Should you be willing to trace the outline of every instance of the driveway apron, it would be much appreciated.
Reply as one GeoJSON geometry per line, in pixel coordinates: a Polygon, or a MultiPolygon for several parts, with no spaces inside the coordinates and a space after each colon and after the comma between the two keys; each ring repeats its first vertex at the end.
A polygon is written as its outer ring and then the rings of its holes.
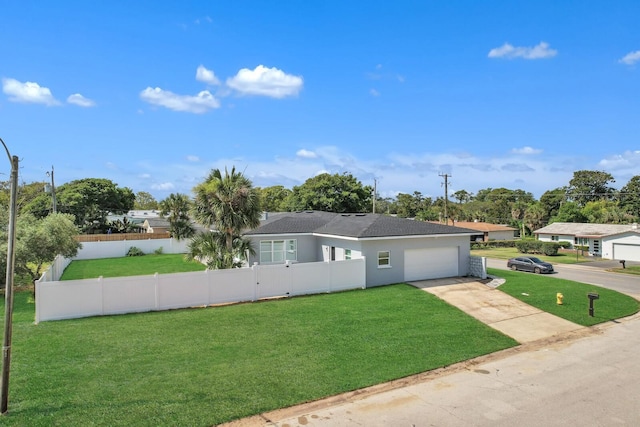
{"type": "Polygon", "coordinates": [[[493,285],[463,278],[433,280],[412,282],[410,284],[434,295],[493,328],[513,338],[520,343],[527,343],[550,337],[582,328],[582,326],[542,311],[496,289],[493,285]]]}

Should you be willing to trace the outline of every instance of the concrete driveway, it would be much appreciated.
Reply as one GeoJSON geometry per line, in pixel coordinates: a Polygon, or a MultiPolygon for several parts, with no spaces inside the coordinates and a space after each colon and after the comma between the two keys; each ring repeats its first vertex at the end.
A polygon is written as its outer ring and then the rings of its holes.
{"type": "Polygon", "coordinates": [[[485,284],[474,279],[464,278],[451,278],[413,282],[409,283],[434,295],[499,331],[513,338],[520,343],[527,343],[580,329],[582,326],[576,324],[540,310],[527,304],[494,288],[500,283],[492,282],[485,284]]]}

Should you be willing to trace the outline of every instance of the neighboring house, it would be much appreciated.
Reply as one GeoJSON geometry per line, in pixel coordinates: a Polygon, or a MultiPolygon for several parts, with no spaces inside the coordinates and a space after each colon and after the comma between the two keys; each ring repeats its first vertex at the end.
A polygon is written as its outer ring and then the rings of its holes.
{"type": "Polygon", "coordinates": [[[549,225],[533,232],[540,241],[568,242],[574,245],[588,246],[588,251],[591,256],[621,260],[640,261],[640,231],[636,223],[624,225],[614,224],[566,223],[558,222],[549,225]]]}
{"type": "Polygon", "coordinates": [[[366,258],[366,283],[367,287],[401,282],[468,275],[469,271],[470,249],[470,236],[478,233],[474,230],[377,214],[340,214],[317,211],[296,212],[268,214],[259,227],[244,233],[251,241],[257,253],[249,258],[249,264],[281,264],[287,262],[314,262],[366,258]]]}
{"type": "Polygon", "coordinates": [[[132,218],[140,218],[144,219],[149,218],[156,218],[160,216],[160,211],[156,210],[130,210],[127,215],[132,218]]]}
{"type": "MultiPolygon", "coordinates": [[[[164,217],[152,217],[144,220],[141,226],[144,233],[170,233],[170,229],[171,225],[168,219],[164,217]]],[[[211,227],[206,227],[193,221],[190,221],[196,233],[200,232],[211,231],[211,227]]]]}
{"type": "Polygon", "coordinates": [[[146,233],[165,233],[165,234],[169,233],[170,228],[170,224],[168,220],[164,218],[158,217],[152,217],[144,220],[144,221],[141,227],[146,233]]]}
{"type": "Polygon", "coordinates": [[[482,222],[475,222],[454,221],[453,225],[456,227],[460,227],[477,231],[481,233],[472,236],[472,240],[479,241],[509,240],[513,240],[518,230],[512,227],[501,225],[482,222]]]}

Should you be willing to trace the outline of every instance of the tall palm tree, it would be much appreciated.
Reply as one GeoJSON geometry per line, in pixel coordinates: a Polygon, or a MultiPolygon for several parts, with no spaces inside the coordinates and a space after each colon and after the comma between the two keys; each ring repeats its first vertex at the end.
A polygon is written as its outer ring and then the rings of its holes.
{"type": "Polygon", "coordinates": [[[223,251],[214,250],[212,246],[216,239],[210,238],[202,238],[209,243],[211,255],[223,260],[222,264],[230,268],[234,265],[234,258],[245,258],[247,252],[237,249],[248,245],[241,237],[244,230],[257,227],[260,223],[261,212],[259,191],[253,187],[251,181],[233,167],[230,172],[225,168],[224,174],[218,169],[212,170],[204,182],[194,188],[195,198],[193,211],[194,217],[197,221],[209,227],[213,226],[223,239],[223,251]]]}
{"type": "Polygon", "coordinates": [[[170,225],[170,230],[171,236],[179,240],[192,237],[195,233],[195,230],[190,220],[189,215],[192,203],[187,195],[179,193],[172,193],[167,198],[160,202],[160,215],[163,217],[167,217],[170,225]]]}

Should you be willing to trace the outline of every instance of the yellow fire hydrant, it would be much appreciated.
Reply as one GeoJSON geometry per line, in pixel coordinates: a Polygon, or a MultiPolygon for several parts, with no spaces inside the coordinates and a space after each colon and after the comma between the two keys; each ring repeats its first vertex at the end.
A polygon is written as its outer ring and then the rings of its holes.
{"type": "Polygon", "coordinates": [[[558,305],[562,305],[563,303],[563,294],[561,293],[557,293],[556,298],[557,296],[557,303],[558,305]]]}

